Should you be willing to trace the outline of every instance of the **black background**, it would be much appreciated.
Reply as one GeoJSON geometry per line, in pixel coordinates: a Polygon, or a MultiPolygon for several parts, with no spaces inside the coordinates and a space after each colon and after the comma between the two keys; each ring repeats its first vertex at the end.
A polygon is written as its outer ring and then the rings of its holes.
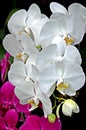
{"type": "MultiPolygon", "coordinates": [[[[27,10],[32,3],[37,3],[41,9],[42,13],[47,14],[45,15],[50,16],[51,13],[49,7],[49,3],[53,1],[55,1],[61,4],[67,8],[70,4],[76,2],[80,3],[86,7],[86,1],[84,0],[85,1],[80,0],[82,1],[76,0],[36,0],[38,1],[34,0],[16,0],[17,2],[16,1],[16,6],[13,5],[13,0],[0,0],[0,29],[3,28],[4,24],[5,21],[10,11],[14,8],[22,9],[22,8],[27,10]]],[[[62,130],[86,130],[86,122],[85,124],[86,120],[86,85],[84,85],[82,89],[81,88],[80,93],[76,101],[77,101],[78,104],[80,108],[80,113],[76,114],[73,114],[72,117],[68,117],[61,115],[62,126],[62,130]]],[[[84,39],[81,44],[81,48],[86,48],[86,37],[85,35],[84,39]]],[[[83,65],[82,66],[84,70],[84,73],[86,69],[86,65],[81,64],[83,65]]],[[[85,60],[86,62],[86,59],[84,59],[85,60]]]]}

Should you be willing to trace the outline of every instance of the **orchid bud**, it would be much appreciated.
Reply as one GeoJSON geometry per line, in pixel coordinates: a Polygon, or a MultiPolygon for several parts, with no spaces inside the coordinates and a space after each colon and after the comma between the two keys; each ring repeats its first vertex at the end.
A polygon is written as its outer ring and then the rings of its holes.
{"type": "Polygon", "coordinates": [[[66,99],[68,100],[65,100],[62,106],[62,110],[63,114],[67,116],[71,116],[73,112],[74,113],[79,113],[79,107],[76,102],[71,99],[66,99]]]}
{"type": "Polygon", "coordinates": [[[48,120],[50,123],[54,123],[56,119],[55,113],[54,115],[53,113],[48,115],[48,120]]]}

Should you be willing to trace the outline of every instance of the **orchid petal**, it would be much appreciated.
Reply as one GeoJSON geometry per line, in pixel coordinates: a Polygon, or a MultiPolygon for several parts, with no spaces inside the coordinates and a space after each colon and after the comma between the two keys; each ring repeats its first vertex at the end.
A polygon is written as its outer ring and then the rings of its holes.
{"type": "Polygon", "coordinates": [[[32,70],[30,74],[30,78],[34,79],[32,80],[34,81],[38,81],[39,79],[40,72],[38,68],[36,66],[32,65],[32,70]]]}
{"type": "Polygon", "coordinates": [[[34,43],[30,37],[24,34],[22,34],[21,37],[22,45],[25,51],[29,56],[33,56],[33,57],[38,54],[38,50],[35,48],[34,43]]]}
{"type": "Polygon", "coordinates": [[[11,17],[8,22],[8,28],[11,34],[12,32],[13,34],[18,35],[18,32],[23,30],[23,29],[25,26],[25,21],[27,17],[26,10],[23,9],[16,11],[11,17]]]}
{"type": "MultiPolygon", "coordinates": [[[[64,14],[60,14],[59,17],[56,18],[56,19],[51,18],[49,22],[46,23],[43,27],[40,33],[41,39],[43,40],[46,39],[44,40],[51,38],[52,39],[57,36],[61,36],[62,37],[68,33],[67,30],[68,26],[68,22],[69,16],[64,14]],[[49,34],[48,32],[49,30],[49,34]]],[[[58,16],[58,13],[54,13],[57,15],[58,16]]]]}
{"type": "Polygon", "coordinates": [[[72,44],[76,45],[74,44],[79,44],[82,40],[84,36],[85,32],[83,19],[79,16],[81,15],[74,14],[76,15],[70,15],[68,21],[69,22],[67,28],[67,34],[68,32],[73,39],[74,39],[74,43],[72,44]],[[77,23],[78,21],[78,25],[77,23]]]}
{"type": "Polygon", "coordinates": [[[36,62],[37,67],[41,69],[42,69],[47,65],[51,63],[52,63],[52,62],[56,56],[57,49],[57,45],[53,44],[55,45],[50,45],[42,50],[38,56],[36,62]],[[52,52],[52,53],[51,54],[51,52],[52,52]]]}
{"type": "Polygon", "coordinates": [[[11,64],[9,58],[10,58],[10,54],[7,52],[6,51],[5,57],[0,60],[0,65],[1,69],[0,67],[1,73],[1,81],[4,82],[6,80],[7,74],[11,64]]]}
{"type": "Polygon", "coordinates": [[[69,116],[70,116],[74,113],[79,113],[80,112],[79,107],[77,103],[71,99],[66,99],[68,100],[65,100],[62,106],[62,111],[64,115],[69,116]]]}
{"type": "Polygon", "coordinates": [[[86,22],[85,24],[86,18],[86,7],[85,7],[79,3],[72,3],[68,8],[69,14],[77,14],[81,16],[84,21],[85,27],[85,32],[86,30],[86,22]]]}
{"type": "Polygon", "coordinates": [[[24,124],[20,126],[19,130],[26,130],[30,129],[31,130],[35,130],[35,129],[32,124],[26,123],[24,123],[24,124]]]}
{"type": "Polygon", "coordinates": [[[50,123],[47,118],[42,117],[40,120],[40,125],[41,123],[42,130],[48,130],[46,129],[53,130],[61,130],[61,123],[60,119],[55,119],[57,120],[53,123],[50,123]]]}
{"type": "Polygon", "coordinates": [[[40,117],[39,117],[35,115],[30,115],[32,116],[28,116],[26,119],[26,122],[33,125],[36,130],[40,130],[40,117]]]}
{"type": "Polygon", "coordinates": [[[7,81],[2,85],[1,90],[1,91],[6,101],[11,101],[13,97],[14,93],[14,86],[8,81],[7,81]]]}
{"type": "Polygon", "coordinates": [[[0,116],[0,130],[6,130],[6,125],[3,117],[0,116]]]}
{"type": "Polygon", "coordinates": [[[52,44],[56,44],[57,46],[57,55],[60,56],[58,55],[63,55],[66,47],[66,44],[63,38],[59,36],[57,36],[53,38],[52,43],[52,44]]]}
{"type": "MultiPolygon", "coordinates": [[[[44,94],[38,86],[36,86],[37,96],[36,94],[37,98],[38,99],[39,99],[42,104],[44,115],[46,118],[47,116],[47,115],[52,113],[52,106],[51,101],[48,96],[50,96],[45,94],[44,94]]],[[[41,87],[41,86],[40,85],[40,87],[41,87]]]]}
{"type": "Polygon", "coordinates": [[[52,65],[47,66],[42,72],[39,78],[39,85],[42,91],[46,94],[49,94],[47,93],[51,90],[49,89],[54,90],[51,88],[55,86],[52,85],[57,81],[58,77],[58,75],[56,73],[54,67],[55,69],[55,65],[54,64],[50,64],[52,65]]]}
{"type": "Polygon", "coordinates": [[[12,128],[16,126],[18,122],[18,115],[16,110],[14,109],[10,109],[10,110],[6,112],[5,117],[4,116],[5,121],[10,129],[11,128],[12,128]]]}
{"type": "Polygon", "coordinates": [[[20,81],[25,80],[26,76],[25,65],[22,61],[17,61],[12,64],[10,69],[8,73],[8,77],[10,82],[14,85],[17,85],[15,84],[22,82],[20,81]]]}
{"type": "Polygon", "coordinates": [[[40,121],[39,123],[40,118],[39,117],[35,115],[30,115],[32,116],[28,116],[26,119],[26,122],[18,129],[21,130],[29,130],[27,129],[34,130],[40,130],[40,121]]]}
{"type": "Polygon", "coordinates": [[[62,5],[56,2],[51,2],[50,5],[50,9],[52,13],[60,12],[61,13],[67,14],[67,12],[66,8],[62,5]]]}
{"type": "Polygon", "coordinates": [[[70,88],[74,90],[73,91],[79,90],[84,84],[85,82],[85,75],[82,68],[81,67],[81,66],[75,63],[65,62],[60,62],[58,63],[57,63],[55,68],[57,73],[59,76],[59,78],[63,79],[65,83],[69,84],[70,88]]]}
{"type": "Polygon", "coordinates": [[[21,86],[17,85],[17,87],[15,89],[15,93],[16,95],[19,99],[21,104],[27,104],[28,102],[28,100],[32,99],[34,96],[34,86],[33,82],[29,81],[26,81],[22,82],[21,86]]]}
{"type": "Polygon", "coordinates": [[[39,6],[36,4],[32,4],[29,8],[27,12],[29,13],[27,14],[31,16],[31,17],[41,13],[39,6]]]}
{"type": "Polygon", "coordinates": [[[65,60],[72,62],[74,62],[80,65],[82,61],[80,53],[76,47],[71,45],[68,45],[65,50],[65,52],[64,56],[65,60]]]}
{"type": "Polygon", "coordinates": [[[15,105],[18,111],[21,112],[30,114],[29,111],[28,111],[30,106],[27,104],[23,105],[19,103],[19,99],[18,102],[14,103],[17,105],[15,105]]]}
{"type": "Polygon", "coordinates": [[[8,36],[7,34],[3,40],[3,45],[4,47],[7,51],[8,52],[14,57],[16,57],[16,55],[21,53],[23,50],[22,45],[12,34],[8,34],[8,36]]]}
{"type": "Polygon", "coordinates": [[[49,41],[49,38],[52,38],[58,34],[61,35],[62,34],[59,28],[57,27],[59,26],[56,20],[50,20],[50,21],[45,23],[40,33],[41,40],[45,40],[48,39],[49,41]],[[48,32],[49,32],[49,33],[48,34],[48,32]]]}

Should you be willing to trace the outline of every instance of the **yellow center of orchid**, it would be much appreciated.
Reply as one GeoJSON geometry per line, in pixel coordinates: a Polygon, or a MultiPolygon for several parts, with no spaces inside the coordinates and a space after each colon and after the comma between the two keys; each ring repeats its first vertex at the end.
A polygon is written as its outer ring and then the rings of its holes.
{"type": "Polygon", "coordinates": [[[22,58],[22,54],[20,54],[22,53],[18,54],[17,53],[16,58],[21,59],[22,58]]]}
{"type": "Polygon", "coordinates": [[[72,37],[68,37],[68,36],[64,38],[65,41],[67,45],[69,45],[73,44],[74,40],[72,37]]]}
{"type": "Polygon", "coordinates": [[[60,91],[60,90],[64,90],[68,88],[70,86],[67,84],[62,82],[58,84],[56,89],[60,91]]]}
{"type": "Polygon", "coordinates": [[[28,104],[29,104],[37,106],[39,105],[39,100],[37,98],[33,98],[33,99],[28,100],[28,104]]]}
{"type": "Polygon", "coordinates": [[[28,101],[28,104],[35,104],[36,106],[36,104],[33,99],[32,99],[28,101]]]}
{"type": "Polygon", "coordinates": [[[31,105],[31,108],[29,110],[31,111],[37,108],[38,108],[39,104],[39,100],[38,100],[34,98],[35,99],[31,99],[26,102],[31,105]]]}
{"type": "Polygon", "coordinates": [[[16,58],[22,60],[24,62],[26,62],[29,56],[27,55],[29,54],[24,53],[20,53],[16,55],[16,58]]]}

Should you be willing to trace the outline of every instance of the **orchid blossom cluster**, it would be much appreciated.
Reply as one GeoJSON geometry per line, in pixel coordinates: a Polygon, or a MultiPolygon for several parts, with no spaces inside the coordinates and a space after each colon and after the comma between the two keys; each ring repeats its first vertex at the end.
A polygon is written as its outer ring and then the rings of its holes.
{"type": "Polygon", "coordinates": [[[7,124],[9,128],[14,128],[11,130],[17,130],[18,121],[22,121],[23,125],[20,126],[19,130],[29,129],[32,130],[61,130],[60,108],[65,116],[70,116],[74,113],[78,113],[80,110],[78,105],[75,101],[76,96],[78,91],[84,86],[85,82],[85,74],[82,67],[82,58],[77,46],[80,44],[83,39],[86,32],[86,8],[82,5],[78,3],[74,3],[69,6],[68,10],[60,4],[55,2],[51,2],[50,5],[51,14],[50,18],[43,14],[37,4],[33,3],[27,11],[25,9],[21,9],[12,14],[9,20],[7,25],[9,32],[3,39],[3,46],[7,52],[13,58],[13,62],[8,64],[11,66],[9,67],[7,63],[3,68],[6,67],[10,69],[2,69],[2,76],[5,77],[1,79],[5,80],[6,73],[9,81],[6,83],[10,85],[3,84],[0,91],[1,94],[0,99],[1,100],[0,105],[3,106],[1,112],[4,116],[0,119],[3,124],[7,124]],[[42,118],[37,115],[32,115],[32,112],[38,108],[44,112],[42,118]],[[22,113],[23,118],[18,118],[22,113]],[[11,124],[11,120],[14,122],[15,123],[11,124]],[[3,114],[3,107],[5,112],[3,114]],[[2,105],[4,101],[4,106],[2,105]],[[9,120],[6,119],[11,118],[9,120]]]}

